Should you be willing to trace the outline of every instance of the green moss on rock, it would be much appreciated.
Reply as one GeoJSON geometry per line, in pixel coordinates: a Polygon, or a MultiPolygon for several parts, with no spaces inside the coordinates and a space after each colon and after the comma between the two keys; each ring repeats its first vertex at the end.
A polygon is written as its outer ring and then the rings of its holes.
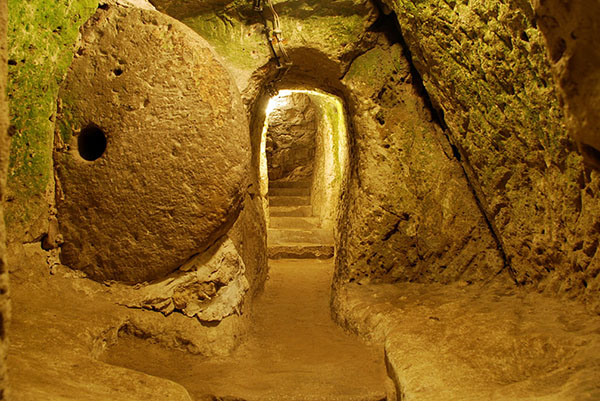
{"type": "Polygon", "coordinates": [[[319,112],[319,123],[321,126],[320,130],[325,133],[331,135],[331,147],[330,151],[333,156],[334,186],[338,187],[341,183],[343,168],[340,158],[340,152],[343,152],[341,135],[347,135],[346,130],[346,124],[343,106],[340,100],[330,95],[318,95],[311,93],[309,96],[312,102],[316,105],[319,112]]]}
{"type": "Polygon", "coordinates": [[[58,88],[73,57],[73,50],[80,27],[96,9],[98,0],[39,0],[32,2],[17,0],[9,0],[9,24],[8,31],[9,53],[9,73],[8,92],[10,107],[12,143],[11,142],[6,219],[10,240],[20,239],[31,240],[41,233],[30,231],[31,225],[43,216],[48,208],[47,193],[52,187],[52,145],[58,88]]]}
{"type": "MultiPolygon", "coordinates": [[[[288,50],[295,48],[314,48],[333,57],[340,57],[364,33],[366,17],[372,12],[372,7],[358,0],[342,2],[332,0],[304,1],[275,1],[274,6],[280,18],[284,43],[288,50]]],[[[187,15],[181,10],[177,10],[173,7],[163,7],[166,11],[179,18],[209,42],[232,70],[237,72],[241,71],[248,75],[267,62],[272,55],[268,43],[260,13],[254,11],[250,2],[234,1],[218,9],[206,6],[202,9],[190,8],[187,15]]],[[[267,24],[272,28],[271,19],[267,24]]]]}
{"type": "Polygon", "coordinates": [[[408,74],[408,66],[398,62],[401,58],[401,48],[398,46],[393,46],[387,49],[376,47],[356,58],[353,62],[348,72],[345,77],[345,80],[352,85],[359,85],[367,87],[382,88],[388,80],[391,74],[398,73],[408,74]]]}
{"type": "Polygon", "coordinates": [[[236,68],[244,70],[252,71],[262,65],[269,56],[268,48],[266,45],[266,38],[262,33],[262,24],[246,24],[237,17],[231,16],[224,14],[216,15],[218,14],[203,14],[187,18],[182,21],[210,43],[222,58],[236,68]]]}
{"type": "MultiPolygon", "coordinates": [[[[479,1],[409,0],[384,0],[396,13],[405,41],[433,104],[442,111],[453,142],[461,148],[467,167],[473,170],[472,181],[479,190],[478,195],[495,227],[517,280],[544,288],[565,273],[565,266],[575,262],[585,274],[588,283],[594,280],[593,263],[587,258],[570,255],[568,249],[575,249],[585,233],[594,231],[591,221],[598,221],[600,210],[591,208],[587,219],[577,218],[585,207],[586,197],[580,194],[584,185],[593,186],[594,179],[584,180],[583,166],[565,129],[565,120],[558,99],[544,42],[533,18],[533,12],[529,3],[516,0],[479,1]]],[[[563,289],[572,293],[598,291],[582,285],[577,289],[563,289]]],[[[591,198],[598,198],[590,188],[591,198]]]]}

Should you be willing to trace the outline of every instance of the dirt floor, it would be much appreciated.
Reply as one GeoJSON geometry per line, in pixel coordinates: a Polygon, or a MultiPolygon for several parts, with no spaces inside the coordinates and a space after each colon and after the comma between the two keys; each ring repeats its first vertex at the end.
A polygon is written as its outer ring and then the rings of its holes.
{"type": "Polygon", "coordinates": [[[246,400],[321,400],[325,401],[348,400],[382,400],[386,398],[385,384],[386,376],[382,347],[367,347],[356,336],[346,333],[331,320],[329,304],[331,279],[333,271],[333,261],[306,260],[271,260],[269,277],[263,294],[259,297],[255,306],[250,334],[246,340],[231,356],[210,359],[167,350],[133,337],[123,338],[101,358],[108,363],[133,369],[171,380],[183,385],[195,400],[211,399],[211,395],[246,400]]]}
{"type": "MultiPolygon", "coordinates": [[[[73,400],[248,400],[280,400],[377,401],[386,399],[386,388],[392,387],[386,374],[382,346],[368,347],[355,336],[344,331],[331,320],[329,303],[332,261],[304,260],[279,260],[270,262],[270,277],[253,308],[251,323],[247,331],[241,334],[243,342],[230,356],[200,356],[159,345],[156,338],[142,334],[143,340],[127,333],[140,331],[122,329],[136,321],[136,327],[152,318],[155,325],[172,322],[158,313],[131,309],[118,305],[119,290],[77,277],[67,270],[50,275],[45,264],[46,253],[32,246],[20,255],[13,274],[13,319],[9,365],[14,401],[73,400]]],[[[216,341],[231,333],[223,328],[222,335],[215,333],[216,341]]],[[[184,318],[188,324],[199,325],[196,320],[184,318]]],[[[214,331],[219,327],[203,328],[214,331]]]]}
{"type": "Polygon", "coordinates": [[[587,312],[580,304],[541,295],[524,288],[510,288],[493,282],[477,285],[466,282],[449,285],[404,283],[396,284],[350,285],[339,290],[334,299],[336,318],[345,328],[380,346],[369,347],[331,322],[329,301],[332,261],[284,260],[270,261],[270,279],[250,312],[228,318],[217,325],[203,325],[176,312],[169,315],[122,306],[123,289],[90,281],[65,268],[50,270],[46,261],[48,254],[34,244],[25,247],[10,259],[13,317],[9,332],[10,344],[8,364],[12,390],[11,401],[119,401],[162,400],[190,401],[319,400],[396,400],[387,372],[393,377],[398,399],[421,401],[600,401],[600,317],[587,312]],[[184,350],[199,352],[204,344],[213,357],[193,355],[184,350]],[[227,356],[237,338],[244,341],[227,356]]]}

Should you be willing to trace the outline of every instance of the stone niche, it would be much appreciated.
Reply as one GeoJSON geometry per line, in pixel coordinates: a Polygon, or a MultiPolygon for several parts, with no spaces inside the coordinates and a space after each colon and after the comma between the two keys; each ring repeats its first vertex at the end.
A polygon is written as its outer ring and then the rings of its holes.
{"type": "Polygon", "coordinates": [[[154,11],[103,4],[82,29],[82,41],[59,93],[59,111],[54,155],[57,187],[57,216],[63,240],[61,261],[71,268],[81,270],[94,280],[114,280],[126,283],[135,283],[156,280],[176,270],[191,257],[204,251],[229,230],[241,210],[247,186],[250,152],[248,126],[239,94],[229,74],[217,59],[207,42],[178,21],[154,11]]]}
{"type": "Polygon", "coordinates": [[[309,96],[303,93],[292,93],[277,98],[274,110],[268,115],[268,128],[266,140],[266,154],[269,180],[299,181],[304,180],[308,181],[312,178],[314,161],[317,129],[317,120],[314,106],[309,96]]]}

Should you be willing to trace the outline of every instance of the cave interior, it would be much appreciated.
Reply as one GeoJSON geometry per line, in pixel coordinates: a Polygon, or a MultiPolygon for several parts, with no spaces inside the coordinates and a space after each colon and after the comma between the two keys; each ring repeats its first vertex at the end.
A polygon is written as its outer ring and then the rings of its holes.
{"type": "Polygon", "coordinates": [[[600,34],[599,1],[521,0],[0,0],[0,263],[0,400],[357,401],[600,400],[600,49],[594,42],[600,34]]]}

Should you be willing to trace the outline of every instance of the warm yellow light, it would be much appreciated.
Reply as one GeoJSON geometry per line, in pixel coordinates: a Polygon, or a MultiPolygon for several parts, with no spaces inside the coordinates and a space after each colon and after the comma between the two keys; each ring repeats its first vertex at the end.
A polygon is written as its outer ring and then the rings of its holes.
{"type": "Polygon", "coordinates": [[[287,104],[287,96],[293,92],[286,90],[280,90],[277,95],[272,97],[269,101],[266,108],[266,113],[267,121],[269,116],[274,110],[283,106],[287,104]]]}
{"type": "Polygon", "coordinates": [[[340,197],[343,178],[347,165],[348,156],[346,124],[343,103],[337,96],[314,90],[280,90],[277,95],[270,99],[265,110],[266,116],[261,137],[260,152],[260,186],[261,194],[265,199],[264,205],[265,215],[268,222],[269,218],[268,203],[266,199],[268,191],[268,171],[266,155],[266,145],[269,117],[272,112],[287,105],[289,96],[294,93],[301,93],[309,95],[320,110],[319,134],[317,156],[316,165],[317,173],[313,178],[313,187],[311,191],[313,199],[313,208],[324,227],[332,227],[335,216],[333,212],[336,208],[336,204],[340,197]]]}

